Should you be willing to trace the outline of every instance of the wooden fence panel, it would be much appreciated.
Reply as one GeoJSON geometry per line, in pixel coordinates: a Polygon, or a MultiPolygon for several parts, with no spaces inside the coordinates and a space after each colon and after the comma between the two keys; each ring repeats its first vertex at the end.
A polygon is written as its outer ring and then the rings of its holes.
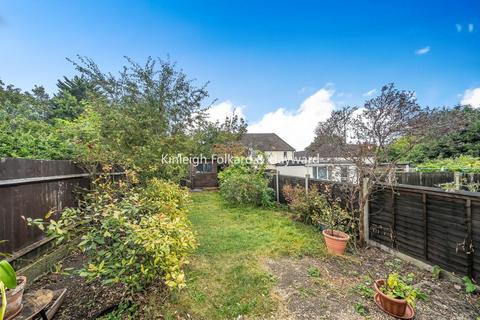
{"type": "Polygon", "coordinates": [[[405,191],[391,191],[395,196],[395,212],[396,216],[394,228],[394,243],[397,249],[410,255],[416,258],[422,259],[424,257],[425,247],[425,231],[424,209],[422,200],[422,194],[405,191]]]}
{"type": "Polygon", "coordinates": [[[54,210],[53,219],[66,207],[73,207],[77,205],[74,193],[77,187],[89,187],[89,178],[81,176],[82,170],[70,161],[57,161],[14,159],[1,159],[0,165],[0,240],[7,240],[0,244],[0,252],[12,253],[20,250],[42,239],[45,235],[37,228],[28,226],[21,216],[32,218],[42,218],[49,210],[54,210]],[[65,175],[77,175],[66,179],[65,175]],[[65,176],[57,179],[53,176],[65,176]],[[34,182],[28,178],[37,178],[34,182]]]}
{"type": "Polygon", "coordinates": [[[391,194],[384,190],[377,190],[372,197],[369,204],[370,213],[369,218],[369,231],[371,239],[387,246],[393,246],[394,237],[393,218],[393,199],[391,194]]]}
{"type": "MultiPolygon", "coordinates": [[[[437,187],[441,184],[445,183],[454,182],[455,178],[455,174],[452,172],[397,172],[395,176],[396,182],[397,184],[410,185],[430,187],[437,187]]],[[[460,177],[461,181],[468,183],[480,182],[480,174],[468,173],[460,173],[460,177]]]]}
{"type": "Polygon", "coordinates": [[[472,227],[472,231],[473,253],[473,273],[480,277],[480,199],[478,200],[473,200],[471,203],[472,227]]]}
{"type": "Polygon", "coordinates": [[[471,276],[480,275],[480,253],[474,248],[480,248],[480,193],[466,192],[448,192],[432,188],[402,185],[394,187],[393,192],[390,188],[377,190],[372,196],[370,203],[369,223],[370,239],[433,265],[438,265],[444,269],[458,274],[471,276]]]}
{"type": "Polygon", "coordinates": [[[413,185],[431,187],[435,187],[443,183],[450,182],[454,181],[454,172],[434,172],[430,173],[416,172],[397,172],[396,175],[396,183],[398,184],[413,185]]]}

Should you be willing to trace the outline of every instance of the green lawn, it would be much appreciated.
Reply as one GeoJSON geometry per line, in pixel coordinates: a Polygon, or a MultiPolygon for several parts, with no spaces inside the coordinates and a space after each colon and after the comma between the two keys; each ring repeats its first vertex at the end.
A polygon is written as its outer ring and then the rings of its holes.
{"type": "Polygon", "coordinates": [[[163,315],[168,319],[175,319],[176,315],[186,318],[188,313],[193,319],[233,319],[240,315],[254,316],[268,313],[276,309],[276,305],[270,291],[276,280],[262,268],[262,261],[266,258],[282,255],[299,256],[305,255],[320,256],[325,253],[322,236],[314,228],[292,220],[284,213],[273,210],[250,208],[228,208],[223,205],[218,193],[213,192],[192,193],[193,203],[190,216],[199,245],[191,258],[191,263],[187,269],[187,288],[171,296],[162,307],[158,307],[159,302],[154,302],[157,306],[150,305],[148,309],[163,315]]]}

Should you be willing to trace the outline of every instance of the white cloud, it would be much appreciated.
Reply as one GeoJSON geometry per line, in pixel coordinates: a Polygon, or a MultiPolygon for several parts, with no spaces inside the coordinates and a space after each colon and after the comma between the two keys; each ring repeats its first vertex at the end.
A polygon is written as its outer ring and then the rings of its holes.
{"type": "Polygon", "coordinates": [[[428,45],[427,47],[421,48],[415,51],[415,54],[418,55],[423,55],[429,52],[430,51],[430,47],[428,45]]]}
{"type": "Polygon", "coordinates": [[[376,93],[377,90],[375,89],[373,89],[368,91],[362,94],[364,95],[362,96],[369,97],[376,93]]]}
{"type": "Polygon", "coordinates": [[[231,101],[227,100],[214,105],[207,110],[208,119],[213,122],[219,121],[222,122],[224,121],[226,117],[231,117],[235,114],[241,118],[246,118],[243,112],[245,106],[241,106],[235,107],[231,101]]]}
{"type": "Polygon", "coordinates": [[[468,104],[475,108],[480,108],[480,86],[479,88],[469,89],[465,90],[461,104],[464,105],[468,105],[468,104]]]}
{"type": "Polygon", "coordinates": [[[457,32],[461,32],[462,30],[462,25],[461,24],[457,24],[455,25],[457,32]]]}
{"type": "Polygon", "coordinates": [[[314,137],[314,131],[319,121],[325,121],[330,115],[335,106],[334,102],[331,99],[334,93],[334,91],[331,85],[328,85],[317,91],[305,100],[298,109],[292,112],[284,108],[279,108],[272,112],[265,114],[260,121],[254,123],[248,127],[248,132],[253,133],[275,133],[291,145],[297,150],[302,150],[312,142],[314,137]]]}
{"type": "Polygon", "coordinates": [[[474,30],[474,26],[471,22],[469,25],[468,23],[468,30],[469,32],[473,32],[474,30]]]}

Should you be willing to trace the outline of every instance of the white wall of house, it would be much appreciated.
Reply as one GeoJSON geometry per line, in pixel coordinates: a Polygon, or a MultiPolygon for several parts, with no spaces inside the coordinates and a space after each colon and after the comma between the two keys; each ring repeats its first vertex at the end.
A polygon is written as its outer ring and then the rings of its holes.
{"type": "Polygon", "coordinates": [[[292,166],[294,165],[278,165],[271,168],[278,170],[280,175],[285,175],[299,177],[303,177],[307,174],[314,179],[325,180],[339,182],[345,182],[349,181],[352,182],[356,180],[357,173],[356,166],[347,164],[325,163],[326,164],[305,165],[299,166],[301,165],[292,166]]]}
{"type": "MultiPolygon", "coordinates": [[[[267,157],[267,160],[269,165],[273,165],[287,160],[293,160],[294,158],[294,151],[266,151],[262,153],[267,157]]],[[[255,152],[252,154],[256,155],[257,160],[262,160],[262,156],[259,152],[255,152]]],[[[250,150],[250,158],[252,153],[250,150]]],[[[275,167],[271,166],[269,167],[273,168],[275,167]]]]}
{"type": "Polygon", "coordinates": [[[311,166],[312,172],[311,177],[315,179],[332,181],[339,182],[352,182],[356,180],[357,173],[356,166],[352,165],[344,164],[328,163],[330,164],[320,164],[311,166]]]}
{"type": "Polygon", "coordinates": [[[293,160],[294,156],[294,151],[265,151],[265,155],[269,158],[268,159],[269,164],[274,164],[282,162],[286,160],[293,160]]]}
{"type": "Polygon", "coordinates": [[[304,178],[307,173],[311,176],[312,171],[312,167],[300,166],[291,166],[279,165],[274,168],[278,170],[280,175],[284,175],[304,178]]]}

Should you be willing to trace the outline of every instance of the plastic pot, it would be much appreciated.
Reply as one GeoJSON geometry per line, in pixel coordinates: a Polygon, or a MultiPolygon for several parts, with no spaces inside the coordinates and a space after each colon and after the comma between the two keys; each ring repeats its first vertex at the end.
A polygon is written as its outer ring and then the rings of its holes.
{"type": "Polygon", "coordinates": [[[407,301],[404,299],[398,299],[392,298],[383,293],[380,288],[385,285],[385,280],[381,279],[375,281],[374,286],[375,291],[378,293],[381,306],[387,312],[397,317],[403,317],[405,314],[407,306],[407,301]]]}
{"type": "Polygon", "coordinates": [[[17,285],[15,289],[7,290],[6,293],[7,302],[7,306],[5,314],[5,320],[12,319],[21,311],[23,306],[22,302],[23,300],[23,295],[27,279],[25,276],[17,276],[17,285]]]}

